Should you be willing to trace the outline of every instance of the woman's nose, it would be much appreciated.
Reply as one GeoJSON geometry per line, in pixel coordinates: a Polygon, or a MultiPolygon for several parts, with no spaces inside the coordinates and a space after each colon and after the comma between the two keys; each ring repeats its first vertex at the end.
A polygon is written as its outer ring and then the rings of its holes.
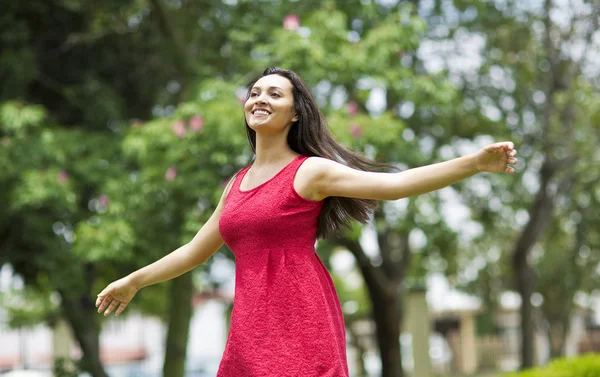
{"type": "Polygon", "coordinates": [[[258,103],[265,103],[266,101],[266,99],[264,95],[263,94],[259,95],[259,96],[256,101],[258,103]]]}

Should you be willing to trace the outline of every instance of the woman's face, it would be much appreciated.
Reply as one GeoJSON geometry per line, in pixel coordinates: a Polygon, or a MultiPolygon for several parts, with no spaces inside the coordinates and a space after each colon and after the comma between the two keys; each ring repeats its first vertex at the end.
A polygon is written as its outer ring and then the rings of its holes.
{"type": "Polygon", "coordinates": [[[259,79],[250,90],[250,94],[244,106],[246,122],[256,132],[281,131],[297,119],[294,107],[294,101],[291,82],[286,78],[276,74],[272,74],[259,79]]]}

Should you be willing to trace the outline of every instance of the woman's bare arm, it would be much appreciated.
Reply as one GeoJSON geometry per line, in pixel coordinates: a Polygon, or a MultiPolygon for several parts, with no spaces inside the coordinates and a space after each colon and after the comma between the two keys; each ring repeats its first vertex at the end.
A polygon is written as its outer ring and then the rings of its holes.
{"type": "Polygon", "coordinates": [[[218,225],[227,195],[234,179],[231,179],[224,191],[215,210],[209,219],[198,232],[192,240],[159,260],[140,269],[123,278],[109,284],[98,296],[96,303],[99,312],[105,311],[104,316],[108,315],[117,307],[116,315],[120,314],[139,290],[143,287],[171,279],[191,270],[198,265],[207,261],[223,244],[218,225]]]}
{"type": "Polygon", "coordinates": [[[502,142],[489,145],[477,153],[443,162],[416,168],[397,173],[367,172],[351,168],[337,162],[322,158],[312,158],[304,164],[304,173],[308,177],[304,180],[311,183],[308,191],[312,192],[317,199],[322,199],[331,196],[347,197],[380,200],[395,200],[425,193],[440,189],[480,172],[495,172],[514,173],[514,168],[508,165],[517,163],[516,151],[512,142],[502,142]]]}

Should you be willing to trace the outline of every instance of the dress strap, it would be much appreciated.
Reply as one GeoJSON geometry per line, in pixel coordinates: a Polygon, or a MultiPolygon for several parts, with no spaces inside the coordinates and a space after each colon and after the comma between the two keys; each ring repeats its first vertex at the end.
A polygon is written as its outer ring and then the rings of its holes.
{"type": "Polygon", "coordinates": [[[292,177],[295,177],[297,171],[304,161],[310,157],[311,156],[300,155],[289,164],[285,169],[285,174],[292,177]]]}
{"type": "Polygon", "coordinates": [[[251,165],[250,165],[241,169],[236,173],[233,176],[230,180],[231,184],[228,192],[226,197],[226,201],[232,194],[232,192],[238,192],[239,187],[242,179],[245,174],[245,172],[249,169],[251,165]]]}

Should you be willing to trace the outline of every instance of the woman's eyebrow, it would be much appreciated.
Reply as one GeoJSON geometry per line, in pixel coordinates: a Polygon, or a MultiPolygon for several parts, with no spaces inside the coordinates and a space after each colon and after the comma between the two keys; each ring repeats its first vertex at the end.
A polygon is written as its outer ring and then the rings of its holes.
{"type": "MultiPolygon", "coordinates": [[[[272,86],[267,89],[271,90],[275,89],[278,90],[283,91],[283,89],[279,87],[275,86],[272,86]]],[[[262,89],[260,87],[256,87],[256,86],[251,89],[253,90],[258,89],[258,90],[262,89]]]]}

